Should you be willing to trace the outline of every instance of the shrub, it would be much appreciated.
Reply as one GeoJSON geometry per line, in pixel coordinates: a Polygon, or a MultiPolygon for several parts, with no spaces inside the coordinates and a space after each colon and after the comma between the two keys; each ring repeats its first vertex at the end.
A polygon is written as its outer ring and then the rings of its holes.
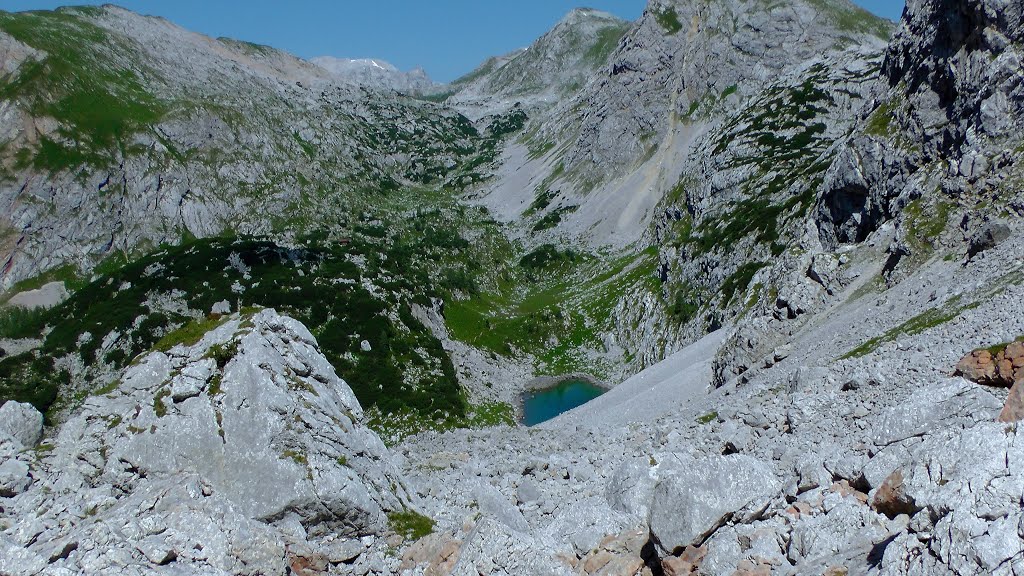
{"type": "Polygon", "coordinates": [[[674,8],[669,7],[659,11],[655,11],[654,14],[656,20],[662,27],[665,31],[667,35],[672,35],[678,33],[683,27],[678,17],[678,14],[674,8]]]}

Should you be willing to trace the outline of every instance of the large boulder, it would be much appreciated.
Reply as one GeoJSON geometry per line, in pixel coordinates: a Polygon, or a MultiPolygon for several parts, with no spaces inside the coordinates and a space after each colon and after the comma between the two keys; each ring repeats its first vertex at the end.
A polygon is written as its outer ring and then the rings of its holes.
{"type": "Polygon", "coordinates": [[[43,415],[34,407],[30,404],[13,401],[9,401],[0,406],[0,435],[5,434],[27,448],[33,447],[40,441],[43,431],[43,415]]]}
{"type": "Polygon", "coordinates": [[[665,554],[673,554],[690,546],[700,546],[709,535],[733,518],[749,521],[761,514],[780,491],[781,484],[772,466],[758,459],[742,454],[697,458],[684,454],[674,454],[661,465],[659,481],[655,487],[649,515],[649,523],[652,539],[665,554]]]}
{"type": "MultiPolygon", "coordinates": [[[[1020,559],[1024,557],[1024,542],[1017,532],[1024,522],[1020,501],[1024,488],[1024,443],[1020,442],[1016,428],[995,422],[982,422],[966,429],[941,428],[913,443],[909,452],[909,464],[902,469],[898,490],[894,477],[886,481],[894,494],[876,494],[876,499],[912,503],[912,508],[888,511],[906,513],[923,510],[913,518],[924,524],[917,530],[925,530],[933,534],[923,559],[936,566],[927,566],[921,573],[993,574],[1008,573],[1006,567],[1020,567],[1020,559]]],[[[920,555],[911,546],[901,549],[894,546],[886,552],[886,558],[911,559],[920,555]]]]}
{"type": "Polygon", "coordinates": [[[0,497],[11,497],[19,494],[25,491],[31,485],[31,479],[29,465],[12,457],[0,462],[0,497]]]}
{"type": "Polygon", "coordinates": [[[230,317],[192,346],[180,345],[165,352],[152,352],[133,363],[113,390],[89,397],[60,430],[52,451],[42,453],[32,481],[47,488],[22,493],[11,512],[19,525],[53,525],[42,538],[22,543],[33,552],[50,558],[54,542],[101,542],[99,546],[84,547],[59,562],[74,572],[102,573],[124,565],[153,566],[172,562],[203,573],[282,574],[291,567],[326,563],[339,542],[390,535],[387,513],[413,507],[392,455],[377,436],[362,424],[362,410],[353,393],[320,352],[312,335],[299,322],[265,309],[252,315],[230,317]]]}

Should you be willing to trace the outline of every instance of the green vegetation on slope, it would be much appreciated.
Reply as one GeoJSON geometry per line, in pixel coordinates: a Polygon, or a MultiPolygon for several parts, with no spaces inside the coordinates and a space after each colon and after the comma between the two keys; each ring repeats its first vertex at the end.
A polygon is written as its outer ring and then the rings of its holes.
{"type": "Polygon", "coordinates": [[[876,350],[884,343],[896,341],[899,337],[917,335],[929,329],[946,323],[954,319],[964,312],[978,307],[980,303],[961,304],[961,297],[956,297],[941,307],[931,308],[876,337],[869,340],[840,357],[842,359],[862,357],[876,350]]]}
{"type": "MultiPolygon", "coordinates": [[[[324,353],[366,406],[376,406],[384,413],[409,409],[421,414],[463,415],[467,406],[450,361],[437,340],[415,319],[399,289],[381,296],[363,286],[364,279],[385,287],[389,283],[385,270],[367,270],[373,276],[367,279],[352,258],[365,248],[357,241],[348,246],[310,244],[289,249],[264,240],[212,239],[166,249],[136,261],[84,287],[68,301],[50,311],[38,321],[51,327],[34,366],[43,368],[36,380],[47,378],[47,363],[75,354],[86,367],[108,365],[120,370],[135,356],[150,349],[167,350],[178,344],[192,345],[219,322],[218,318],[203,319],[214,303],[226,300],[234,305],[274,307],[299,319],[316,335],[324,353]],[[372,351],[361,350],[362,340],[372,343],[372,351]],[[160,306],[167,299],[182,306],[160,306]]],[[[3,377],[0,381],[0,399],[34,400],[40,410],[50,408],[42,399],[56,397],[53,392],[30,393],[20,389],[17,380],[3,377]]],[[[24,366],[28,354],[0,361],[0,366],[13,365],[24,366]]]]}
{"type": "Polygon", "coordinates": [[[104,166],[118,150],[124,152],[129,145],[131,135],[160,120],[165,112],[165,105],[144,89],[140,76],[155,73],[136,64],[134,69],[116,64],[129,49],[122,38],[116,38],[83,17],[93,13],[86,9],[65,9],[51,12],[0,13],[0,29],[24,44],[45,52],[43,60],[24,62],[15,76],[0,79],[0,99],[22,101],[34,116],[55,118],[60,124],[58,138],[42,137],[37,148],[17,151],[19,164],[53,172],[85,166],[104,166]]]}
{"type": "Polygon", "coordinates": [[[555,375],[576,372],[586,372],[601,376],[607,365],[592,358],[592,353],[603,349],[599,334],[610,329],[614,310],[623,294],[658,293],[659,285],[656,275],[657,255],[652,249],[639,254],[615,257],[586,255],[570,251],[560,251],[548,244],[520,258],[519,269],[507,271],[496,289],[484,291],[470,299],[447,303],[444,316],[453,336],[465,342],[500,355],[511,356],[530,354],[534,356],[538,373],[555,375]]]}
{"type": "MultiPolygon", "coordinates": [[[[697,214],[686,213],[673,221],[666,242],[683,251],[688,259],[707,259],[710,266],[719,267],[723,254],[746,254],[743,258],[729,258],[737,262],[736,269],[724,271],[725,275],[690,280],[682,285],[668,287],[674,296],[669,311],[672,318],[684,323],[696,317],[702,307],[717,299],[722,307],[752,302],[743,297],[757,272],[768,265],[767,259],[781,255],[790,243],[784,235],[788,225],[806,215],[813,205],[816,192],[831,161],[829,154],[832,139],[828,137],[822,116],[833,103],[826,86],[833,82],[829,70],[821,64],[809,68],[805,77],[796,85],[779,84],[770,86],[725,121],[712,142],[712,155],[720,157],[723,171],[743,171],[749,174],[730,193],[736,196],[712,212],[697,214]]],[[[667,194],[665,202],[676,207],[687,204],[687,188],[699,186],[697,174],[683,174],[677,186],[667,194]]],[[[712,98],[717,102],[736,92],[738,87],[731,86],[712,98]]]]}
{"type": "Polygon", "coordinates": [[[412,510],[404,510],[388,513],[388,523],[391,530],[408,540],[417,540],[426,536],[432,533],[434,528],[434,521],[427,517],[412,510]]]}
{"type": "Polygon", "coordinates": [[[611,26],[600,29],[594,42],[587,50],[584,55],[584,61],[592,65],[596,65],[603,64],[617,47],[619,42],[631,26],[628,22],[618,26],[611,26]]]}
{"type": "Polygon", "coordinates": [[[359,217],[336,221],[324,217],[317,229],[286,246],[261,238],[220,238],[196,240],[163,249],[129,262],[112,259],[96,280],[79,289],[67,302],[49,311],[11,316],[5,329],[14,336],[45,337],[40,350],[0,360],[0,402],[10,399],[32,402],[43,411],[71,409],[83,396],[69,395],[71,374],[56,368],[71,359],[85,368],[71,388],[89,392],[107,383],[109,371],[123,369],[137,354],[195,342],[222,319],[206,316],[215,303],[227,300],[233,307],[270,306],[303,322],[317,338],[326,357],[355,392],[378,431],[403,435],[425,429],[512,424],[512,407],[503,404],[470,406],[458,382],[450,358],[432,333],[418,320],[412,306],[431,307],[433,299],[456,302],[497,284],[499,275],[516,261],[515,250],[485,210],[463,206],[450,193],[428,189],[405,189],[378,195],[361,208],[359,217]]]}
{"type": "Polygon", "coordinates": [[[893,30],[893,24],[886,19],[876,16],[870,12],[848,2],[838,2],[834,0],[810,0],[808,1],[837,26],[841,30],[849,32],[872,35],[882,40],[888,41],[893,30]]]}
{"type": "Polygon", "coordinates": [[[678,17],[678,14],[675,9],[671,7],[668,7],[663,9],[654,11],[654,16],[659,25],[662,27],[667,35],[672,35],[678,33],[683,27],[678,17]]]}

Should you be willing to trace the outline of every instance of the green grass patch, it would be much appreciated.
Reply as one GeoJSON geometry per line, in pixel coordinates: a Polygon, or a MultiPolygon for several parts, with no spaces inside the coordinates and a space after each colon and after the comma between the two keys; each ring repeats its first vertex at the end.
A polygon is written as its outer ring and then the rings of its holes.
{"type": "Polygon", "coordinates": [[[534,232],[538,232],[550,229],[556,227],[562,220],[563,215],[575,212],[579,207],[574,205],[572,206],[560,206],[550,211],[534,224],[531,230],[534,232]]]}
{"type": "Polygon", "coordinates": [[[164,417],[168,411],[164,400],[172,395],[168,388],[164,388],[154,396],[153,407],[155,413],[157,417],[164,417]]]}
{"type": "Polygon", "coordinates": [[[760,270],[769,264],[762,262],[751,262],[741,266],[723,282],[721,289],[723,306],[728,306],[736,295],[744,294],[749,286],[755,274],[760,270]]]}
{"type": "Polygon", "coordinates": [[[714,411],[699,417],[696,420],[697,423],[704,425],[708,424],[718,419],[719,415],[716,411],[714,411]]]}
{"type": "Polygon", "coordinates": [[[112,393],[118,389],[121,383],[121,380],[114,380],[108,384],[93,391],[93,395],[100,396],[107,395],[112,393]]]}
{"type": "Polygon", "coordinates": [[[390,512],[387,515],[390,529],[407,540],[412,541],[418,540],[432,533],[435,525],[433,520],[412,510],[406,510],[390,512]]]}
{"type": "Polygon", "coordinates": [[[876,136],[882,138],[887,138],[893,133],[892,120],[893,111],[891,103],[887,101],[882,103],[869,117],[865,132],[866,134],[876,136]]]}
{"type": "Polygon", "coordinates": [[[212,346],[207,353],[206,357],[214,359],[219,370],[223,370],[227,365],[238,353],[238,342],[232,341],[224,344],[216,344],[212,346]]]}
{"type": "Polygon", "coordinates": [[[305,140],[297,133],[293,133],[293,138],[300,147],[308,159],[315,159],[317,155],[317,149],[315,145],[305,140]]]}
{"type": "Polygon", "coordinates": [[[584,61],[593,65],[597,65],[605,63],[629,28],[630,24],[622,24],[624,25],[606,27],[598,30],[597,35],[593,43],[584,54],[584,61]]]}
{"type": "MultiPolygon", "coordinates": [[[[612,329],[611,323],[615,308],[624,294],[638,295],[644,292],[659,293],[660,285],[656,272],[658,261],[656,250],[652,249],[638,254],[592,256],[580,254],[576,259],[558,259],[557,273],[540,273],[522,268],[497,290],[485,292],[469,300],[448,302],[445,309],[445,320],[454,338],[503,356],[534,355],[536,373],[553,375],[575,372],[586,372],[600,377],[604,368],[595,363],[587,351],[602,350],[601,333],[612,329]]],[[[537,260],[548,261],[546,256],[537,260]]]]}
{"type": "Polygon", "coordinates": [[[187,347],[193,346],[197,343],[210,331],[218,327],[226,321],[227,317],[212,316],[205,319],[190,322],[168,334],[161,338],[153,347],[154,350],[166,352],[179,345],[187,347]]]}
{"type": "Polygon", "coordinates": [[[458,429],[480,429],[501,426],[516,427],[515,411],[512,405],[500,402],[485,402],[471,405],[463,416],[439,412],[427,415],[420,414],[407,410],[385,414],[373,407],[366,411],[366,421],[369,427],[378,432],[384,442],[389,446],[395,446],[407,437],[429,431],[436,433],[442,433],[458,429]]]}
{"type": "Polygon", "coordinates": [[[673,7],[668,7],[661,10],[657,10],[653,12],[656,21],[663,29],[666,35],[673,35],[679,32],[683,26],[679,19],[678,14],[673,7]]]}
{"type": "Polygon", "coordinates": [[[565,265],[571,265],[581,260],[582,256],[578,253],[572,250],[560,250],[552,244],[544,244],[522,257],[519,261],[519,267],[526,269],[539,271],[554,268],[559,268],[565,265]]]}
{"type": "Polygon", "coordinates": [[[950,203],[941,201],[932,206],[926,206],[920,198],[908,204],[904,210],[908,233],[921,241],[932,242],[944,231],[948,223],[950,214],[955,206],[950,203]]]}

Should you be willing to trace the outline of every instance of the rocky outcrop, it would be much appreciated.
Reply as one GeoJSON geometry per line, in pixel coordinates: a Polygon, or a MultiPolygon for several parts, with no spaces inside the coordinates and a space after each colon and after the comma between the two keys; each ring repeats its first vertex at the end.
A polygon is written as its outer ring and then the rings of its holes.
{"type": "Polygon", "coordinates": [[[234,316],[196,342],[143,356],[109,388],[86,400],[32,465],[33,487],[5,505],[7,520],[15,523],[6,533],[7,554],[19,554],[54,570],[102,572],[128,566],[133,573],[147,573],[167,564],[214,573],[253,574],[320,573],[333,562],[352,562],[375,540],[390,535],[387,514],[413,506],[404,481],[382,441],[362,424],[362,410],[348,387],[319,352],[315,340],[302,325],[269,309],[243,317],[234,316]]]}
{"type": "Polygon", "coordinates": [[[875,100],[864,110],[861,134],[848,142],[831,169],[818,205],[819,226],[825,246],[861,241],[883,223],[897,217],[909,201],[927,193],[919,173],[946,181],[940,185],[932,181],[925,186],[939,187],[955,196],[964,192],[1000,191],[1000,178],[989,173],[996,163],[1004,169],[1016,161],[1012,154],[1006,154],[1006,139],[1017,139],[1024,116],[1024,102],[1021,40],[1024,36],[1021,6],[999,0],[951,2],[944,0],[916,0],[908,3],[904,16],[887,51],[875,100]]]}
{"type": "Polygon", "coordinates": [[[980,384],[1009,387],[1019,381],[1024,380],[1024,341],[1018,341],[1003,346],[973,351],[962,359],[956,366],[955,374],[980,384]]]}
{"type": "Polygon", "coordinates": [[[921,144],[926,155],[952,159],[958,162],[965,152],[964,147],[977,144],[981,138],[1006,136],[1024,119],[1024,93],[1021,88],[1024,72],[1021,68],[1020,44],[1024,39],[1024,9],[1017,3],[1000,0],[972,0],[965,2],[951,2],[947,0],[912,0],[889,47],[883,72],[890,87],[902,86],[903,95],[910,100],[914,110],[906,125],[912,140],[921,144]]]}
{"type": "Polygon", "coordinates": [[[974,351],[964,357],[956,366],[955,374],[979,384],[1003,387],[1011,387],[998,418],[1000,422],[1014,423],[1024,420],[1024,340],[1018,340],[1011,343],[974,351]]]}
{"type": "Polygon", "coordinates": [[[709,2],[702,0],[652,0],[639,20],[613,55],[609,69],[583,94],[580,135],[566,154],[566,168],[585,167],[605,175],[628,165],[645,153],[649,138],[658,143],[675,120],[688,117],[703,104],[735,94],[734,105],[791,66],[805,62],[848,42],[881,45],[887,33],[887,24],[843,0],[827,10],[821,3],[793,0],[767,8],[763,3],[740,0],[709,2]],[[862,22],[856,29],[844,29],[843,23],[862,22]],[[836,19],[837,13],[846,16],[845,20],[836,19]]]}

